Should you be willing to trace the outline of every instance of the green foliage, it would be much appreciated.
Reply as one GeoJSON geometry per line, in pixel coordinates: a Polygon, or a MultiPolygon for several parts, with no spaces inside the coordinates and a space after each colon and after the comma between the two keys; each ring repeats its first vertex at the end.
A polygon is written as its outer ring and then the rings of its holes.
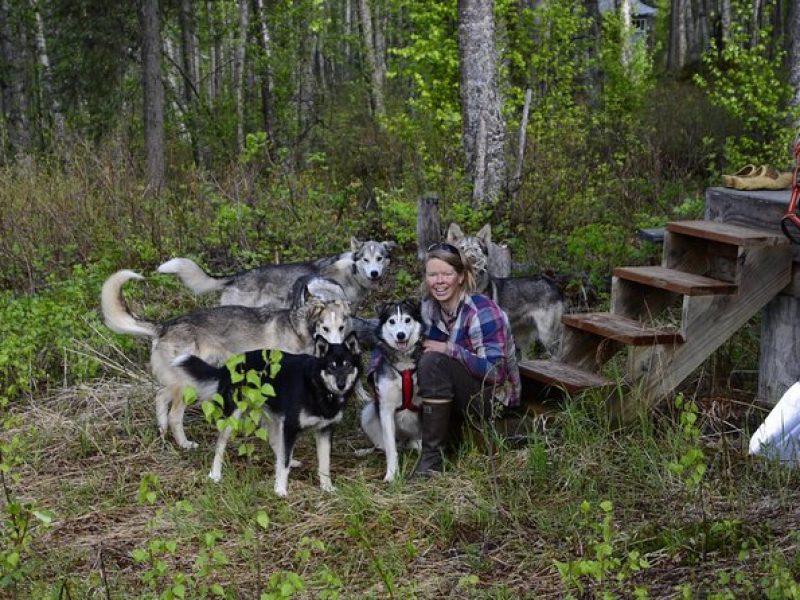
{"type": "Polygon", "coordinates": [[[682,453],[676,460],[669,463],[669,471],[680,477],[686,486],[690,489],[696,489],[702,481],[707,468],[705,454],[700,444],[700,438],[701,434],[698,422],[698,407],[694,401],[685,399],[681,393],[675,399],[675,406],[680,412],[679,428],[677,432],[676,441],[678,449],[682,453]]]}
{"type": "MultiPolygon", "coordinates": [[[[14,398],[45,386],[52,380],[63,384],[97,375],[101,370],[100,360],[86,348],[104,349],[108,344],[105,332],[99,329],[98,302],[102,278],[105,274],[99,266],[85,268],[76,264],[70,278],[63,282],[52,276],[47,288],[35,295],[21,295],[0,291],[0,381],[0,398],[14,398]]],[[[131,348],[129,339],[125,346],[131,348]]]]}
{"type": "MultiPolygon", "coordinates": [[[[731,3],[734,17],[731,24],[727,40],[722,44],[712,38],[710,48],[703,56],[703,64],[707,72],[695,75],[694,82],[707,91],[712,104],[730,114],[742,127],[741,135],[727,137],[723,143],[722,157],[727,168],[735,170],[748,163],[769,164],[783,169],[790,161],[789,146],[796,132],[787,126],[796,115],[789,107],[792,89],[782,76],[781,66],[786,52],[779,45],[772,46],[772,25],[767,24],[757,29],[753,22],[753,10],[748,2],[738,0],[731,3]]],[[[765,9],[772,7],[769,2],[765,9]]]]}
{"type": "Polygon", "coordinates": [[[31,545],[36,536],[51,526],[54,519],[54,512],[41,508],[38,503],[15,494],[13,486],[23,482],[20,468],[24,461],[24,454],[27,445],[26,440],[34,433],[26,429],[19,419],[7,413],[8,400],[0,397],[0,409],[2,416],[0,443],[0,487],[3,498],[2,514],[0,518],[0,589],[14,598],[16,588],[29,574],[36,563],[31,558],[31,545]]]}
{"type": "MultiPolygon", "coordinates": [[[[593,511],[590,502],[583,500],[579,510],[583,530],[591,537],[583,543],[592,557],[571,561],[555,561],[555,565],[564,584],[571,590],[576,590],[583,596],[587,580],[595,582],[594,596],[600,598],[614,598],[608,590],[615,584],[621,584],[640,571],[651,567],[649,563],[637,549],[621,553],[617,545],[613,520],[613,505],[608,499],[599,503],[599,511],[593,511]]],[[[646,588],[636,586],[633,592],[634,598],[648,598],[646,588]]]]}
{"type": "MultiPolygon", "coordinates": [[[[207,421],[214,423],[218,431],[222,431],[229,427],[233,430],[231,435],[254,436],[267,442],[268,431],[261,426],[264,418],[264,406],[268,399],[275,396],[275,391],[269,380],[275,378],[280,370],[280,362],[283,354],[278,350],[261,350],[266,366],[262,372],[251,368],[243,373],[245,354],[233,355],[224,363],[230,374],[232,384],[236,384],[233,399],[239,414],[234,413],[225,417],[223,409],[225,400],[217,393],[213,398],[203,402],[202,409],[207,421]]],[[[238,445],[238,455],[252,456],[256,447],[250,442],[244,441],[238,445]]]]}

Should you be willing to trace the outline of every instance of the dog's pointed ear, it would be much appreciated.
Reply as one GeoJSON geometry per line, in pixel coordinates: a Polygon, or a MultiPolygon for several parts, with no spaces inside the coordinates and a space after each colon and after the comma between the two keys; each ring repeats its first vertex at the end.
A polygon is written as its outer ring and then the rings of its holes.
{"type": "Polygon", "coordinates": [[[454,244],[464,238],[464,234],[460,227],[454,222],[451,222],[447,230],[446,235],[446,241],[449,243],[454,244]]]}
{"type": "Polygon", "coordinates": [[[491,245],[491,225],[488,223],[482,227],[476,235],[477,238],[481,239],[485,243],[487,247],[491,245]]]}
{"type": "Polygon", "coordinates": [[[303,287],[303,295],[302,293],[303,300],[303,304],[307,304],[314,296],[311,292],[309,288],[308,284],[304,284],[303,287]]]}
{"type": "Polygon", "coordinates": [[[345,345],[351,353],[360,355],[361,351],[356,332],[352,331],[346,338],[344,342],[345,345]]]}
{"type": "Polygon", "coordinates": [[[359,251],[363,245],[363,242],[360,242],[355,236],[351,236],[350,242],[351,246],[351,252],[355,253],[359,251]]]}
{"type": "Polygon", "coordinates": [[[325,338],[318,334],[314,337],[314,357],[320,358],[324,356],[327,352],[329,347],[329,343],[325,338]]]}
{"type": "Polygon", "coordinates": [[[383,313],[387,308],[389,304],[388,302],[382,302],[380,303],[375,305],[375,309],[374,307],[376,318],[380,319],[383,313]]]}
{"type": "Polygon", "coordinates": [[[397,242],[390,240],[382,242],[382,244],[387,253],[391,253],[397,246],[397,242]]]}

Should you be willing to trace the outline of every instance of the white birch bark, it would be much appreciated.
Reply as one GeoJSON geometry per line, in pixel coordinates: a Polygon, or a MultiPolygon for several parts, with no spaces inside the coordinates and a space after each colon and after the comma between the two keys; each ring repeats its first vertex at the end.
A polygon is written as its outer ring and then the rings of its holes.
{"type": "Polygon", "coordinates": [[[459,0],[459,46],[463,139],[467,171],[474,184],[473,198],[479,202],[497,200],[506,187],[505,124],[502,112],[502,102],[497,79],[497,58],[495,44],[495,27],[492,0],[459,0]]]}
{"type": "Polygon", "coordinates": [[[262,116],[265,129],[270,140],[274,142],[275,129],[274,114],[274,82],[271,65],[272,53],[272,38],[263,0],[256,0],[256,7],[259,30],[259,40],[261,48],[265,58],[265,65],[261,75],[262,103],[262,116]]]}
{"type": "MultiPolygon", "coordinates": [[[[793,90],[793,95],[791,103],[793,107],[800,108],[800,5],[795,1],[790,11],[788,27],[788,31],[790,38],[789,75],[789,82],[793,90]]],[[[800,117],[794,122],[794,128],[796,137],[800,136],[800,117]]]]}
{"type": "Polygon", "coordinates": [[[372,15],[368,0],[359,0],[359,14],[361,23],[362,41],[362,46],[364,53],[365,65],[370,83],[370,92],[371,106],[373,113],[379,121],[385,114],[383,88],[383,84],[379,70],[377,65],[375,47],[372,15]]]}
{"type": "Polygon", "coordinates": [[[58,144],[64,140],[65,130],[65,120],[58,97],[54,92],[52,82],[53,80],[49,57],[47,50],[44,21],[41,13],[36,2],[32,0],[32,7],[35,13],[36,25],[36,41],[39,63],[41,71],[41,85],[43,104],[48,107],[52,121],[52,128],[53,138],[58,144]]]}
{"type": "Polygon", "coordinates": [[[247,36],[249,25],[249,0],[239,0],[238,7],[238,28],[236,44],[234,52],[233,79],[237,121],[237,130],[236,139],[237,149],[240,153],[244,147],[244,133],[245,129],[244,124],[245,115],[244,106],[244,73],[247,36]]]}

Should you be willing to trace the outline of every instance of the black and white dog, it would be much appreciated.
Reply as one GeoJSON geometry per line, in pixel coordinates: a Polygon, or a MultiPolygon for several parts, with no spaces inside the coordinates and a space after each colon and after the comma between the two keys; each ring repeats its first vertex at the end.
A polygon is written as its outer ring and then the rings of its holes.
{"type": "Polygon", "coordinates": [[[373,389],[373,399],[361,398],[366,401],[361,413],[361,426],[375,447],[385,451],[387,466],[384,481],[393,481],[398,471],[398,442],[418,450],[421,450],[421,418],[420,409],[421,401],[416,392],[416,363],[422,351],[422,323],[419,304],[415,301],[405,300],[384,304],[379,311],[379,320],[375,332],[376,341],[368,370],[367,379],[373,389]]]}
{"type": "MultiPolygon", "coordinates": [[[[320,486],[323,491],[334,491],[330,475],[330,457],[332,430],[341,421],[346,403],[359,376],[360,368],[360,350],[355,334],[351,333],[342,344],[330,343],[320,336],[315,337],[315,355],[282,353],[277,374],[271,375],[270,351],[249,351],[233,370],[240,375],[233,378],[227,365],[217,368],[194,356],[181,356],[174,362],[190,375],[198,389],[198,396],[219,393],[223,398],[225,415],[242,416],[242,404],[237,402],[238,392],[247,383],[249,371],[255,371],[259,376],[261,384],[270,382],[276,395],[265,399],[263,419],[275,457],[275,478],[274,491],[279,496],[286,496],[290,468],[297,465],[292,460],[292,452],[299,433],[311,428],[315,433],[320,486]]],[[[212,467],[208,477],[219,482],[226,445],[232,431],[230,426],[219,434],[212,467]]]]}

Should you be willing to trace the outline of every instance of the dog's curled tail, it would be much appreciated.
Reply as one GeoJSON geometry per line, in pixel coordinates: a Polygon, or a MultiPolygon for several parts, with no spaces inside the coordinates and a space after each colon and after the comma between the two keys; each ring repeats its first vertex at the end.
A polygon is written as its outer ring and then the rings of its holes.
{"type": "Polygon", "coordinates": [[[103,284],[101,294],[101,306],[105,324],[112,330],[118,333],[155,338],[159,333],[154,323],[137,318],[132,314],[124,300],[121,289],[124,283],[131,279],[145,279],[139,274],[130,270],[120,270],[109,277],[103,284]]]}
{"type": "Polygon", "coordinates": [[[187,258],[174,258],[158,266],[157,272],[162,273],[177,275],[184,285],[190,289],[194,294],[200,294],[222,290],[230,281],[230,277],[214,277],[209,275],[198,265],[193,261],[187,258]]]}
{"type": "MultiPolygon", "coordinates": [[[[172,364],[184,370],[197,384],[198,396],[202,398],[210,398],[221,388],[230,384],[230,372],[226,366],[218,367],[213,366],[197,356],[188,354],[182,354],[175,358],[172,364]]],[[[223,412],[226,417],[231,415],[237,407],[227,393],[224,398],[223,412]]]]}

